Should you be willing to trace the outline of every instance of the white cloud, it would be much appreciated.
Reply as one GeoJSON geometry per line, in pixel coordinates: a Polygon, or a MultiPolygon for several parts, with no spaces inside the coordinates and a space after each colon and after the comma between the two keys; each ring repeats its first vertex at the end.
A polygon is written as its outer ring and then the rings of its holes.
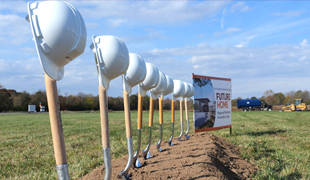
{"type": "Polygon", "coordinates": [[[0,43],[3,44],[20,44],[30,40],[32,38],[30,25],[24,18],[13,14],[4,15],[0,13],[0,39],[0,43]]]}
{"type": "Polygon", "coordinates": [[[245,2],[241,1],[242,2],[238,2],[231,6],[230,8],[230,12],[234,12],[238,11],[245,12],[255,9],[254,8],[250,8],[250,7],[245,5],[245,2]]]}
{"type": "Polygon", "coordinates": [[[220,32],[217,32],[213,35],[218,36],[225,34],[229,34],[243,30],[239,28],[229,28],[225,30],[220,32]]]}
{"type": "Polygon", "coordinates": [[[153,40],[159,40],[166,39],[170,38],[164,35],[163,34],[163,33],[150,28],[144,30],[148,33],[144,35],[143,34],[137,35],[131,35],[120,37],[126,44],[135,43],[139,43],[148,41],[153,40]]]}
{"type": "MultiPolygon", "coordinates": [[[[191,82],[191,73],[219,77],[225,77],[232,78],[233,86],[234,98],[240,96],[244,96],[251,93],[256,96],[262,96],[264,91],[271,89],[277,92],[284,92],[292,90],[305,89],[309,88],[306,82],[310,81],[309,62],[310,50],[303,48],[295,49],[293,45],[275,45],[262,48],[258,47],[242,48],[233,47],[229,46],[225,47],[214,47],[204,43],[194,46],[188,46],[176,48],[154,49],[142,55],[150,60],[160,69],[165,73],[170,76],[187,82],[191,82]],[[171,57],[171,60],[166,60],[166,57],[171,57]],[[294,87],[286,85],[288,84],[294,84],[294,87]],[[302,80],[298,79],[303,76],[302,80]],[[173,72],[170,68],[173,67],[173,72]]],[[[253,36],[248,39],[254,38],[253,36]]]]}
{"type": "Polygon", "coordinates": [[[185,1],[122,1],[99,1],[77,2],[71,2],[74,6],[78,8],[82,15],[87,18],[106,18],[118,20],[116,22],[116,26],[121,18],[121,22],[125,21],[141,22],[153,24],[156,23],[184,23],[200,19],[211,17],[215,15],[230,2],[224,1],[205,1],[201,2],[199,1],[195,2],[185,1]]]}
{"type": "Polygon", "coordinates": [[[108,19],[108,23],[109,23],[111,27],[117,27],[126,22],[127,20],[119,18],[111,18],[113,19],[108,19]]]}
{"type": "Polygon", "coordinates": [[[25,17],[27,14],[27,2],[23,1],[0,1],[0,10],[4,11],[5,10],[9,10],[15,12],[21,12],[26,13],[25,17]]]}
{"type": "Polygon", "coordinates": [[[237,3],[231,6],[230,11],[233,12],[234,12],[238,9],[240,9],[244,7],[245,3],[242,1],[241,2],[237,2],[237,3]]]}
{"type": "Polygon", "coordinates": [[[308,47],[309,45],[308,46],[308,41],[306,39],[302,39],[304,40],[300,43],[301,47],[308,47]]]}
{"type": "Polygon", "coordinates": [[[241,10],[242,12],[246,12],[254,9],[255,8],[249,8],[249,6],[244,6],[241,10]]]}
{"type": "Polygon", "coordinates": [[[276,12],[272,13],[272,15],[277,16],[298,16],[304,12],[301,11],[290,11],[286,12],[276,12]]]}
{"type": "Polygon", "coordinates": [[[307,57],[308,56],[304,56],[299,59],[300,61],[304,61],[307,57]]]}
{"type": "Polygon", "coordinates": [[[252,39],[258,36],[256,35],[248,37],[247,38],[245,41],[241,41],[239,44],[235,45],[235,47],[240,48],[247,47],[252,39]]]}

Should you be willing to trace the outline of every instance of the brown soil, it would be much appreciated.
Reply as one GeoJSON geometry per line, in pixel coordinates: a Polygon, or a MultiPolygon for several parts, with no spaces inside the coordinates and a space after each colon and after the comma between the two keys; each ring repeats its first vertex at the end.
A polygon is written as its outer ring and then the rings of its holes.
{"type": "MultiPolygon", "coordinates": [[[[234,145],[224,140],[206,132],[191,134],[189,140],[181,141],[173,140],[174,146],[169,146],[167,142],[168,141],[162,142],[162,146],[163,152],[157,152],[155,145],[151,146],[150,152],[153,157],[145,161],[143,157],[139,157],[142,167],[129,170],[130,175],[130,179],[138,180],[163,179],[161,180],[172,179],[250,179],[257,169],[256,166],[245,160],[239,156],[240,149],[234,145]]],[[[117,176],[125,167],[128,155],[112,161],[112,179],[118,179],[117,176]]],[[[82,180],[90,179],[95,180],[104,179],[105,169],[103,164],[89,174],[79,179],[82,180]]]]}

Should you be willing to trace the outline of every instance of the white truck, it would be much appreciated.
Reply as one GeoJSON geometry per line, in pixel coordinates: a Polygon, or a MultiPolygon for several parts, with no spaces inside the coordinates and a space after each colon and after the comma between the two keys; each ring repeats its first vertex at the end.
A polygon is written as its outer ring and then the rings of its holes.
{"type": "Polygon", "coordinates": [[[36,105],[28,105],[28,113],[36,113],[36,105]]]}

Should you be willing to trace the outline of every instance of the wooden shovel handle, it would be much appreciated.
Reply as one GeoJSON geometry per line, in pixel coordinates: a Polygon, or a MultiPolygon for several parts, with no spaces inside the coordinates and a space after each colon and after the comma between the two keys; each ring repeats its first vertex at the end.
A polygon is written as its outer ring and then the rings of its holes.
{"type": "Polygon", "coordinates": [[[153,101],[152,97],[150,97],[150,101],[149,112],[149,127],[152,127],[153,125],[153,119],[154,105],[154,99],[153,101]]]}
{"type": "Polygon", "coordinates": [[[46,74],[44,75],[45,81],[46,91],[48,104],[49,114],[51,127],[53,143],[56,162],[57,165],[62,165],[67,164],[66,152],[63,133],[62,122],[60,111],[60,107],[57,88],[56,80],[52,79],[46,74]]]}
{"type": "Polygon", "coordinates": [[[137,129],[142,129],[142,114],[143,110],[142,112],[143,104],[143,98],[139,92],[138,94],[138,118],[137,129]]]}
{"type": "Polygon", "coordinates": [[[109,132],[108,112],[108,102],[106,89],[101,85],[99,85],[99,97],[100,115],[101,125],[102,143],[102,147],[104,148],[108,148],[110,147],[109,132]]]}
{"type": "Polygon", "coordinates": [[[183,100],[180,100],[180,122],[183,123],[183,100]]]}
{"type": "Polygon", "coordinates": [[[185,98],[184,103],[186,116],[186,120],[189,120],[188,110],[187,105],[187,100],[185,98]]]}
{"type": "Polygon", "coordinates": [[[126,133],[126,137],[128,138],[132,138],[131,125],[131,120],[130,109],[129,94],[125,91],[123,91],[124,103],[124,109],[125,117],[126,133]]]}
{"type": "Polygon", "coordinates": [[[160,114],[159,123],[162,124],[163,124],[163,99],[161,96],[159,99],[159,116],[160,114]]]}
{"type": "Polygon", "coordinates": [[[171,117],[171,122],[174,123],[175,121],[175,103],[173,99],[171,101],[171,115],[172,119],[171,117]]]}

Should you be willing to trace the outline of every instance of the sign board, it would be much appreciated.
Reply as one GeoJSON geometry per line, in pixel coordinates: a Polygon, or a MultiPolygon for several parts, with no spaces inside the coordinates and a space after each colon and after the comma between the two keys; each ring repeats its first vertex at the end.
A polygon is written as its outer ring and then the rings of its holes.
{"type": "Polygon", "coordinates": [[[232,122],[231,111],[231,79],[227,78],[223,78],[195,75],[193,73],[193,85],[195,89],[194,102],[194,122],[195,132],[208,131],[231,127],[232,122]]]}
{"type": "Polygon", "coordinates": [[[40,112],[45,112],[45,106],[40,106],[40,112]]]}

